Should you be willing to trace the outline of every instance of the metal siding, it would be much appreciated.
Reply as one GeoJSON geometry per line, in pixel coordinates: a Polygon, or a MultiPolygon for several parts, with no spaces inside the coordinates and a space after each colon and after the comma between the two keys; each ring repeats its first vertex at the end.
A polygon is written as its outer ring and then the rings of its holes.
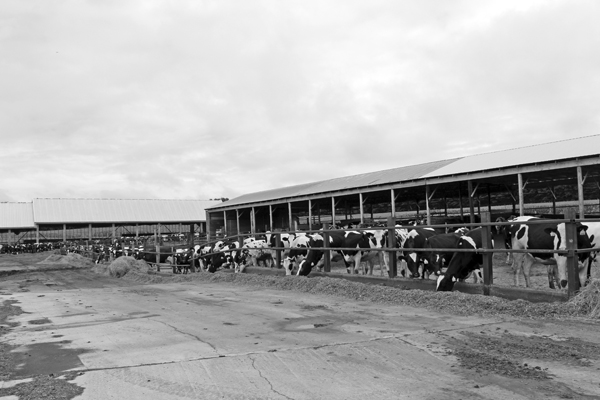
{"type": "Polygon", "coordinates": [[[205,210],[208,206],[215,205],[216,201],[186,200],[132,200],[110,199],[34,199],[33,206],[36,223],[130,223],[153,222],[185,222],[206,221],[206,216],[205,210]]]}
{"type": "Polygon", "coordinates": [[[35,229],[35,225],[33,217],[33,210],[32,203],[0,203],[0,229],[9,229],[26,228],[35,229]]]}

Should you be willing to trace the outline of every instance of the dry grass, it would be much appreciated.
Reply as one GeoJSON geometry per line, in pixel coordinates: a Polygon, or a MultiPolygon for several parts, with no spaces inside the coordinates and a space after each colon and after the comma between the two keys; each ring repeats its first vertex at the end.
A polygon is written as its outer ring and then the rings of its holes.
{"type": "Polygon", "coordinates": [[[139,274],[147,274],[149,269],[148,265],[145,261],[137,260],[132,257],[124,256],[126,257],[119,257],[109,265],[97,264],[92,268],[93,272],[114,277],[120,278],[134,271],[139,274]]]}
{"type": "Polygon", "coordinates": [[[591,318],[598,319],[600,318],[600,279],[593,279],[589,284],[581,289],[579,293],[569,301],[577,309],[580,314],[588,316],[591,318]]]}

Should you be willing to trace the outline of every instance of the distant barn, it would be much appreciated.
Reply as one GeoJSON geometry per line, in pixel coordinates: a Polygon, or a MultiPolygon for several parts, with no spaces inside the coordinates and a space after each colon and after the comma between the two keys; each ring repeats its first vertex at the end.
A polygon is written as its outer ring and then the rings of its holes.
{"type": "Polygon", "coordinates": [[[159,236],[180,236],[185,242],[196,236],[205,236],[206,228],[206,208],[221,201],[197,200],[137,200],[115,199],[60,199],[37,198],[29,203],[0,203],[0,243],[6,243],[52,241],[114,239],[122,237],[159,236]]]}

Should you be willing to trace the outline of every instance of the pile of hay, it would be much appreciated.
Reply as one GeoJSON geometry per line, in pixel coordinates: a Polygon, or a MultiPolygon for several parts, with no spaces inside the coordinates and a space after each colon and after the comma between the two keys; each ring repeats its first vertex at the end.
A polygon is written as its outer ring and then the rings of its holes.
{"type": "Polygon", "coordinates": [[[592,279],[588,285],[580,289],[580,292],[569,301],[579,312],[579,314],[587,316],[591,318],[600,318],[600,279],[592,279]]]}
{"type": "Polygon", "coordinates": [[[136,260],[134,257],[124,256],[118,258],[108,265],[97,264],[92,270],[96,273],[98,273],[115,277],[120,278],[131,272],[147,274],[149,268],[146,262],[142,260],[136,260]]]}

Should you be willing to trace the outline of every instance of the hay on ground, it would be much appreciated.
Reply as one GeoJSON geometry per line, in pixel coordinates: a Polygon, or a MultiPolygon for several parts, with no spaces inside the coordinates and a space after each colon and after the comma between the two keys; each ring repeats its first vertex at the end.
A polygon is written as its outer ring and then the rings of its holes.
{"type": "Polygon", "coordinates": [[[148,266],[146,262],[141,260],[136,260],[135,258],[127,256],[119,257],[108,266],[108,274],[115,277],[119,278],[124,276],[128,273],[134,271],[138,273],[148,273],[148,266]]]}
{"type": "Polygon", "coordinates": [[[572,305],[576,307],[580,314],[589,316],[591,318],[600,318],[600,279],[592,279],[588,285],[580,289],[580,292],[569,301],[572,305]]]}

